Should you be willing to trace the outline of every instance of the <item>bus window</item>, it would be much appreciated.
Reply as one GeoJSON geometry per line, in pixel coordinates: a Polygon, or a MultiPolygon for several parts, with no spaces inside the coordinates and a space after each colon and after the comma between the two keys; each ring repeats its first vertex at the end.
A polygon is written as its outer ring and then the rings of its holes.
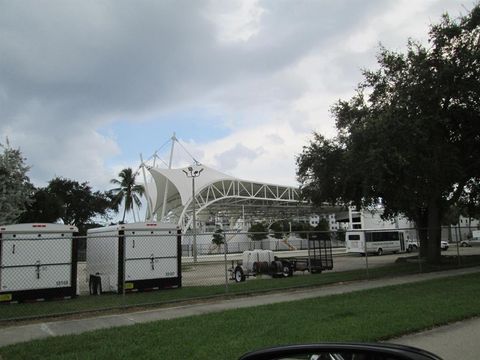
{"type": "Polygon", "coordinates": [[[394,232],[390,232],[384,231],[386,232],[369,232],[365,234],[366,243],[367,242],[373,242],[392,241],[398,241],[399,239],[399,232],[395,231],[394,232]]]}

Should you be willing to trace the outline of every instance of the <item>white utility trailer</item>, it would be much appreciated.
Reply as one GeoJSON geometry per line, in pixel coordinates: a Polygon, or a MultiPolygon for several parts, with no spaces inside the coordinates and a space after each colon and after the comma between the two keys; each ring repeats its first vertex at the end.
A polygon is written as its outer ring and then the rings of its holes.
{"type": "Polygon", "coordinates": [[[124,283],[126,291],[139,291],[181,287],[181,231],[173,224],[164,224],[152,222],[138,222],[140,223],[121,224],[100,228],[88,229],[87,235],[86,257],[90,294],[100,294],[104,292],[111,292],[122,293],[124,283]]]}
{"type": "Polygon", "coordinates": [[[75,226],[59,224],[34,223],[20,224],[0,226],[0,302],[11,302],[29,300],[40,300],[54,298],[70,298],[76,296],[77,271],[76,244],[72,235],[79,231],[75,226]]]}
{"type": "Polygon", "coordinates": [[[320,273],[324,270],[329,270],[333,269],[333,261],[331,240],[329,233],[311,233],[308,239],[308,257],[284,258],[279,258],[275,256],[272,250],[261,250],[243,251],[242,259],[235,264],[232,260],[232,266],[229,270],[231,273],[231,279],[237,282],[241,282],[245,281],[247,277],[262,274],[267,274],[273,277],[291,277],[295,271],[308,271],[312,273],[320,273]]]}

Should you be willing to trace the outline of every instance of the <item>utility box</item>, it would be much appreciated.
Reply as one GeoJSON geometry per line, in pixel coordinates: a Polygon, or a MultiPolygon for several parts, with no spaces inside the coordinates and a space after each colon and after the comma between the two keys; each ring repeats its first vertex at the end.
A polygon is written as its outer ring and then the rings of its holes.
{"type": "Polygon", "coordinates": [[[181,287],[181,232],[174,224],[162,224],[151,222],[138,222],[140,223],[122,224],[99,228],[89,229],[87,233],[86,260],[90,294],[100,294],[104,292],[122,293],[124,291],[139,291],[181,287]]]}
{"type": "Polygon", "coordinates": [[[55,298],[71,298],[76,296],[77,272],[76,243],[72,235],[79,231],[75,226],[59,224],[31,223],[27,224],[20,224],[0,226],[0,302],[11,302],[29,300],[41,300],[55,298]]]}

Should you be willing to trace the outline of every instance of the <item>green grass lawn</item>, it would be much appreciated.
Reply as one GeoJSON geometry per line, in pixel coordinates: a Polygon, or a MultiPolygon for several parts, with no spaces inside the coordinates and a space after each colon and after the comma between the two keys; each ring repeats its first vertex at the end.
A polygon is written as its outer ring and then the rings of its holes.
{"type": "MultiPolygon", "coordinates": [[[[292,277],[283,279],[250,279],[243,283],[229,282],[228,295],[225,290],[225,285],[207,286],[197,286],[150,292],[127,294],[124,299],[121,295],[107,294],[100,296],[81,296],[74,299],[62,301],[49,301],[37,303],[11,304],[0,304],[0,322],[15,319],[26,319],[71,314],[94,311],[105,311],[111,309],[116,310],[131,307],[157,306],[174,302],[248,294],[270,291],[279,291],[284,289],[306,287],[319,286],[341,282],[345,282],[366,279],[366,270],[356,270],[343,272],[327,272],[313,275],[297,273],[292,277]]],[[[419,264],[402,262],[391,265],[369,269],[369,279],[371,279],[419,273],[419,264]]],[[[422,272],[446,270],[458,267],[456,259],[445,258],[441,266],[435,267],[423,265],[422,272]]],[[[468,266],[480,264],[480,257],[463,258],[462,266],[468,266]]]]}
{"type": "Polygon", "coordinates": [[[243,353],[253,349],[282,344],[334,341],[377,341],[462,319],[480,315],[480,304],[477,299],[480,292],[480,274],[468,275],[340,295],[222,312],[98,331],[78,335],[52,338],[0,348],[0,354],[3,359],[236,359],[243,353]]]}

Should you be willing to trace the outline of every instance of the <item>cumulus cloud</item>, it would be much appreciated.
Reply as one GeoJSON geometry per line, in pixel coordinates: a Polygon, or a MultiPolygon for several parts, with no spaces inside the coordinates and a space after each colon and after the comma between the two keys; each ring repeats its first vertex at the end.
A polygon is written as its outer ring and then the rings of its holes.
{"type": "MultiPolygon", "coordinates": [[[[377,42],[401,48],[409,36],[417,38],[425,35],[428,23],[437,20],[443,11],[459,12],[456,0],[390,1],[331,0],[314,2],[249,0],[241,1],[164,1],[142,0],[137,1],[91,0],[69,2],[58,0],[24,1],[0,1],[0,137],[8,136],[13,145],[21,147],[32,168],[31,177],[40,185],[55,175],[91,181],[97,187],[105,187],[121,166],[131,163],[122,158],[127,138],[118,139],[107,131],[100,131],[121,120],[135,123],[146,120],[176,121],[175,115],[187,109],[201,109],[204,118],[206,113],[214,114],[230,131],[225,137],[199,141],[192,134],[186,143],[197,158],[238,176],[277,183],[295,183],[295,158],[313,130],[332,135],[335,131],[328,110],[336,99],[350,96],[360,77],[360,68],[374,66],[377,42]]],[[[186,164],[190,158],[183,156],[176,164],[186,164]]],[[[169,135],[158,136],[160,143],[169,135]]],[[[151,143],[152,151],[160,144],[151,143]]]]}
{"type": "Polygon", "coordinates": [[[251,149],[245,146],[238,142],[236,145],[229,149],[219,154],[215,155],[215,161],[219,169],[225,170],[227,171],[233,169],[238,166],[239,161],[252,161],[259,156],[261,156],[264,151],[262,147],[255,149],[251,149]]]}

